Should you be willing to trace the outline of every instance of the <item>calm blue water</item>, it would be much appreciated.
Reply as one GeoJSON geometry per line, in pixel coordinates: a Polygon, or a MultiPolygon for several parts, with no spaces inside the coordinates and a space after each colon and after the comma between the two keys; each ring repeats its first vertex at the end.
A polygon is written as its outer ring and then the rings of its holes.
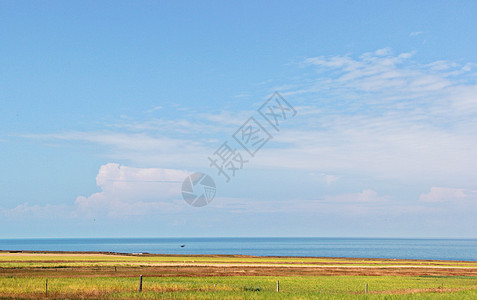
{"type": "Polygon", "coordinates": [[[98,238],[96,239],[0,239],[0,250],[27,250],[50,251],[102,251],[135,253],[140,252],[171,254],[235,254],[265,256],[303,256],[336,257],[386,258],[409,259],[466,260],[477,261],[477,239],[394,239],[372,238],[98,238]],[[186,245],[182,249],[180,245],[186,245]]]}

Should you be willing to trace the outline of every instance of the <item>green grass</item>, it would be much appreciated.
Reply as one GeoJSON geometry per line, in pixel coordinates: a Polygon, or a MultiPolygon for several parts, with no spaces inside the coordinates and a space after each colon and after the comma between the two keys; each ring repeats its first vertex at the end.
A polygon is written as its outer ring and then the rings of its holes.
{"type": "MultiPolygon", "coordinates": [[[[372,276],[322,276],[278,277],[243,276],[241,277],[144,277],[143,282],[143,292],[138,294],[138,278],[97,277],[81,278],[52,278],[48,280],[49,292],[49,298],[107,298],[128,299],[132,298],[169,299],[305,299],[313,298],[332,299],[415,299],[475,299],[477,295],[477,277],[407,277],[385,276],[378,277],[372,276]],[[280,293],[276,292],[276,279],[280,280],[280,293]],[[369,294],[364,294],[365,283],[368,283],[369,294]],[[410,292],[420,290],[424,292],[410,294],[410,292]],[[388,293],[400,293],[395,295],[388,293]]],[[[0,282],[0,295],[8,297],[28,297],[33,298],[44,297],[45,291],[45,278],[13,278],[1,277],[0,282]]]]}
{"type": "MultiPolygon", "coordinates": [[[[311,299],[477,299],[477,276],[307,276],[245,276],[230,272],[230,276],[194,277],[204,275],[202,267],[193,267],[188,277],[143,277],[143,293],[138,293],[138,272],[144,271],[154,276],[185,276],[179,272],[168,275],[160,268],[147,272],[148,268],[155,264],[170,263],[185,267],[199,264],[252,264],[260,266],[264,264],[277,264],[285,266],[290,264],[309,265],[317,264],[330,265],[374,266],[426,266],[477,267],[477,262],[423,261],[384,260],[376,259],[317,258],[243,257],[211,256],[155,256],[56,254],[10,254],[0,253],[0,299],[30,299],[45,298],[45,282],[48,277],[48,299],[311,299]],[[280,293],[276,292],[276,281],[280,280],[280,293]],[[104,270],[103,266],[112,267],[108,272],[104,270]],[[368,286],[368,294],[364,293],[366,282],[368,286]],[[130,268],[123,268],[128,265],[135,266],[130,268]],[[113,267],[118,267],[118,273],[113,267]]],[[[466,270],[463,274],[474,274],[466,270]]],[[[445,274],[457,274],[450,272],[445,274]]]]}

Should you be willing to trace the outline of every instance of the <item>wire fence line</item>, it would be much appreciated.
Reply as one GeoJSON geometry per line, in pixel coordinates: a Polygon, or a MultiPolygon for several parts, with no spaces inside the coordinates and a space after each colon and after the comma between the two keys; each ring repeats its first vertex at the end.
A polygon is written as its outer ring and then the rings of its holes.
{"type": "Polygon", "coordinates": [[[24,284],[31,292],[43,290],[46,297],[50,294],[67,293],[72,291],[81,292],[83,288],[86,292],[97,289],[106,292],[113,292],[117,291],[128,292],[185,292],[189,291],[208,292],[218,291],[249,292],[268,292],[279,291],[278,286],[279,281],[269,280],[265,282],[247,282],[246,280],[242,283],[235,283],[211,280],[193,281],[163,280],[163,277],[149,277],[140,275],[139,277],[109,277],[105,279],[120,279],[126,281],[113,283],[109,286],[100,280],[106,278],[99,278],[98,282],[92,282],[84,281],[86,279],[90,279],[91,281],[98,280],[98,278],[86,278],[82,277],[82,282],[79,283],[80,287],[70,286],[71,280],[78,279],[77,277],[62,277],[38,278],[37,283],[27,282],[23,284],[19,280],[22,277],[11,277],[12,280],[16,281],[15,286],[20,290],[24,284]]]}
{"type": "MultiPolygon", "coordinates": [[[[146,276],[141,275],[138,277],[116,277],[129,280],[127,286],[121,286],[123,292],[178,292],[212,292],[216,291],[251,292],[270,292],[291,293],[299,291],[301,287],[289,282],[285,285],[279,280],[271,279],[264,282],[259,282],[249,283],[245,281],[240,284],[210,280],[200,281],[186,281],[166,280],[162,277],[146,276]]],[[[368,283],[363,283],[363,290],[359,291],[354,289],[340,289],[318,286],[307,292],[316,292],[329,294],[353,293],[368,293],[368,283]]],[[[66,282],[61,282],[61,278],[54,278],[54,280],[46,278],[45,281],[45,296],[50,292],[59,292],[59,288],[64,291],[66,282]]],[[[91,288],[97,287],[103,290],[106,289],[103,283],[96,286],[94,285],[88,286],[91,288]]],[[[118,287],[111,285],[111,292],[118,291],[118,287]]],[[[74,277],[65,277],[68,279],[74,279],[74,277]]]]}

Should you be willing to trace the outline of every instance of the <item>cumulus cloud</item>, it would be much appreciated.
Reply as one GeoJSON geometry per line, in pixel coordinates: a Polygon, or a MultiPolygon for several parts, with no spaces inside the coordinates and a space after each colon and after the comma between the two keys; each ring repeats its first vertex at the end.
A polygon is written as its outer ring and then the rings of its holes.
{"type": "Polygon", "coordinates": [[[124,166],[114,163],[109,163],[101,167],[96,178],[97,184],[102,190],[89,196],[80,196],[75,200],[75,205],[79,211],[84,212],[96,213],[100,212],[110,215],[138,215],[150,213],[153,211],[160,212],[168,212],[176,210],[180,207],[175,200],[180,200],[180,187],[182,182],[190,173],[182,170],[151,168],[137,168],[124,166]]]}
{"type": "Polygon", "coordinates": [[[11,217],[31,216],[35,217],[58,216],[69,218],[79,218],[95,216],[121,217],[126,216],[159,214],[177,212],[185,208],[187,204],[182,200],[181,191],[181,185],[184,179],[191,173],[183,170],[156,168],[139,168],[124,166],[114,163],[109,163],[101,166],[96,177],[96,182],[101,191],[87,196],[78,196],[75,201],[68,204],[49,204],[43,205],[24,203],[9,209],[0,207],[0,215],[11,217]]]}

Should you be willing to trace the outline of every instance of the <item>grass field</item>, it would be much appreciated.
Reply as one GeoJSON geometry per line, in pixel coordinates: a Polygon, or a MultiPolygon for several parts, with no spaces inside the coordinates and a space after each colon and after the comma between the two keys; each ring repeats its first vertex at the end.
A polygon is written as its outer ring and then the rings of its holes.
{"type": "Polygon", "coordinates": [[[133,298],[144,299],[313,299],[477,299],[477,262],[431,261],[377,259],[274,257],[226,256],[123,255],[112,254],[56,253],[16,253],[0,252],[0,299],[129,299],[133,298]],[[142,292],[138,292],[139,286],[139,275],[143,275],[142,292]],[[278,279],[280,291],[276,292],[278,279]],[[368,293],[364,292],[367,283],[368,293]]]}

